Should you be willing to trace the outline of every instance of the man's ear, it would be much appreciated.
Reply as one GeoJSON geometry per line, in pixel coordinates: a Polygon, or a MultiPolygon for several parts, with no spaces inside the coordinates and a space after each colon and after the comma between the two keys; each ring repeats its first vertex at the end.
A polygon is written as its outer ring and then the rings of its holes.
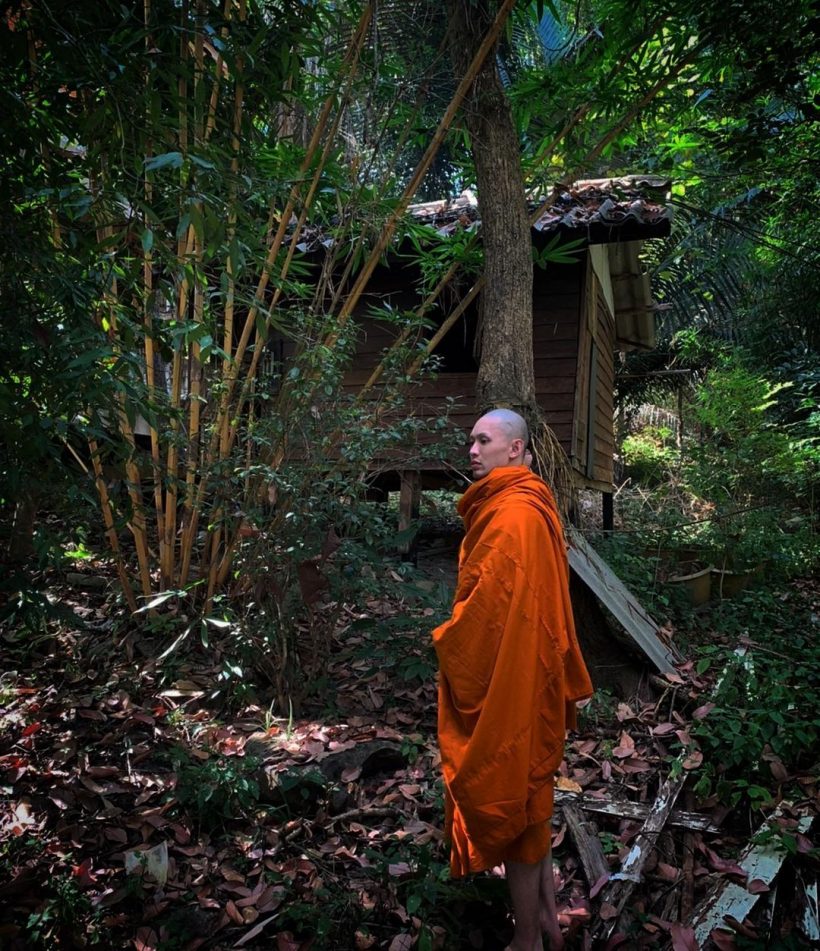
{"type": "Polygon", "coordinates": [[[510,457],[514,458],[522,455],[524,447],[523,440],[520,438],[516,438],[511,442],[510,451],[510,457]]]}

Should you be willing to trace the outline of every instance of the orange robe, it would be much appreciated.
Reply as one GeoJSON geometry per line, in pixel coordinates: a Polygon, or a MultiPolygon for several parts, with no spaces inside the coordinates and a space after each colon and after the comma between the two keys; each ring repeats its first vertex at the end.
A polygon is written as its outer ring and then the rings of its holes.
{"type": "Polygon", "coordinates": [[[578,647],[570,604],[565,540],[554,501],[546,484],[526,467],[496,467],[467,490],[458,505],[466,530],[460,553],[458,582],[451,619],[434,630],[433,637],[440,667],[438,729],[445,789],[445,833],[451,844],[451,874],[456,877],[490,868],[506,860],[535,863],[547,855],[553,806],[553,779],[562,759],[566,729],[575,726],[575,702],[591,695],[592,686],[578,647]]]}

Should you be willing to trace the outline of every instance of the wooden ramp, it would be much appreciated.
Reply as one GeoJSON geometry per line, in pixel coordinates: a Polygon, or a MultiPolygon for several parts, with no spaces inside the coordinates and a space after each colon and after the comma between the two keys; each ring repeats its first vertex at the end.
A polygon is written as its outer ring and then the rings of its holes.
{"type": "Polygon", "coordinates": [[[568,557],[570,567],[602,604],[614,617],[645,656],[650,660],[660,673],[674,673],[674,665],[682,659],[673,648],[661,638],[657,624],[604,561],[577,531],[568,530],[567,538],[569,544],[568,557]]]}

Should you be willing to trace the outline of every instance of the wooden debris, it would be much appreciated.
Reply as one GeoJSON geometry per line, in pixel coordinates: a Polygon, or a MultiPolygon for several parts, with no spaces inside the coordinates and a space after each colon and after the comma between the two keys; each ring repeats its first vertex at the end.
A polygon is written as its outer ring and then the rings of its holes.
{"type": "Polygon", "coordinates": [[[802,874],[798,873],[796,883],[798,897],[802,906],[802,914],[798,924],[800,930],[809,942],[816,946],[820,945],[820,908],[818,904],[818,882],[816,878],[810,881],[805,881],[802,874]]]}
{"type": "MultiPolygon", "coordinates": [[[[625,800],[605,799],[556,789],[554,795],[555,805],[563,809],[567,805],[576,806],[586,811],[615,817],[632,819],[642,822],[646,821],[650,806],[625,800]]],[[[667,822],[668,826],[693,831],[716,833],[721,829],[706,815],[693,811],[674,809],[671,813],[667,822]]]]}
{"type": "MultiPolygon", "coordinates": [[[[707,898],[696,912],[692,923],[695,930],[695,937],[699,947],[704,946],[715,928],[726,927],[726,919],[731,918],[742,923],[755,905],[764,886],[771,886],[788,854],[775,834],[779,831],[779,821],[783,816],[788,804],[782,804],[764,824],[755,838],[762,835],[764,841],[759,844],[749,844],[737,862],[747,874],[747,883],[742,885],[726,880],[720,882],[716,891],[707,898]],[[754,882],[759,886],[752,892],[748,890],[747,885],[754,882]],[[765,833],[774,833],[776,837],[769,838],[765,833]]],[[[812,817],[805,815],[798,820],[798,832],[805,834],[811,826],[812,817]]]]}
{"type": "Polygon", "coordinates": [[[594,822],[586,819],[581,811],[577,806],[565,804],[562,811],[571,835],[575,843],[590,889],[603,878],[608,876],[610,870],[601,845],[594,822]]]}
{"type": "Polygon", "coordinates": [[[661,673],[672,673],[676,662],[681,659],[676,653],[659,635],[659,627],[606,563],[578,532],[572,531],[568,535],[569,546],[568,555],[570,567],[599,600],[605,608],[609,610],[633,641],[661,673]]]}
{"type": "Polygon", "coordinates": [[[675,802],[687,779],[686,771],[680,771],[677,776],[667,778],[662,785],[655,801],[649,811],[642,828],[622,864],[621,871],[612,875],[610,881],[601,893],[602,904],[611,905],[618,913],[605,920],[600,917],[593,932],[593,940],[606,939],[612,934],[620,916],[635,887],[641,880],[643,868],[655,845],[658,836],[665,826],[675,802]]]}
{"type": "MultiPolygon", "coordinates": [[[[694,861],[695,837],[693,832],[687,829],[683,838],[683,880],[681,892],[679,920],[683,922],[689,921],[693,913],[694,907],[694,861]]],[[[686,794],[686,805],[691,806],[694,800],[694,793],[689,789],[686,794]]]]}

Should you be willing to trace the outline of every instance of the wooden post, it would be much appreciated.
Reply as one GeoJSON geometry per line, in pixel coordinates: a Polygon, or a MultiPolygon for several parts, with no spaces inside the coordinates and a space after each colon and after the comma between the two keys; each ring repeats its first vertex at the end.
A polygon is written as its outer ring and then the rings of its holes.
{"type": "MultiPolygon", "coordinates": [[[[413,470],[401,470],[400,475],[399,530],[400,534],[407,531],[418,518],[421,492],[421,479],[420,472],[413,470]]],[[[399,541],[398,549],[404,560],[413,560],[415,556],[415,540],[399,541]]]]}
{"type": "Polygon", "coordinates": [[[614,494],[611,492],[602,492],[602,523],[604,532],[612,532],[614,529],[614,494]]]}

